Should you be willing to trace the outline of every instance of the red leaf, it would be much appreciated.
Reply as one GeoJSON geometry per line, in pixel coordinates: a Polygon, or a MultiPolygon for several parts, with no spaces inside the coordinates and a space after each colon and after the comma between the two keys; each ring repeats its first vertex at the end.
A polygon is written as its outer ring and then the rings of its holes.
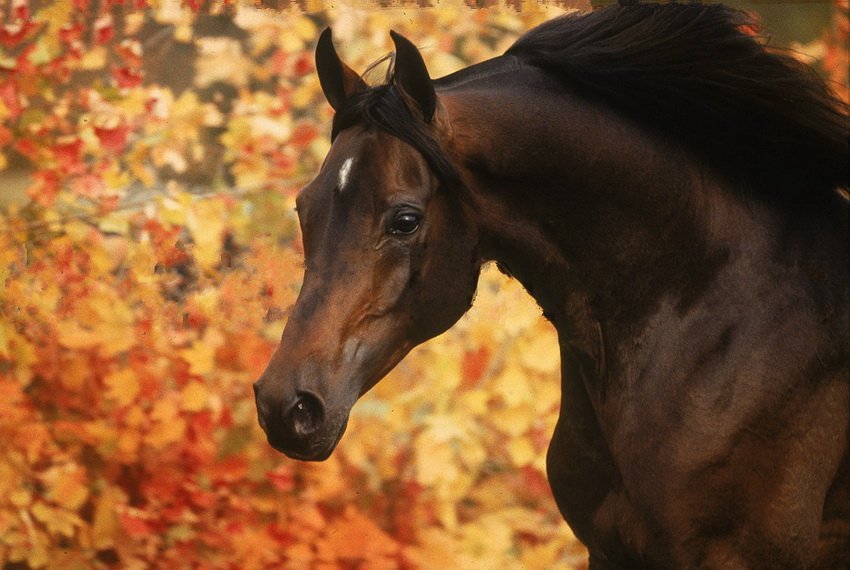
{"type": "Polygon", "coordinates": [[[236,482],[242,479],[247,475],[249,468],[249,464],[247,458],[242,455],[233,455],[212,466],[209,470],[209,476],[212,481],[217,484],[228,484],[236,482]]]}
{"type": "Polygon", "coordinates": [[[80,40],[82,37],[85,30],[84,25],[80,23],[73,24],[69,22],[62,26],[59,31],[59,38],[65,43],[69,45],[80,40]]]}
{"type": "Polygon", "coordinates": [[[313,65],[312,58],[305,54],[302,54],[298,59],[295,64],[295,72],[300,75],[305,75],[313,71],[313,65]]]}
{"type": "Polygon", "coordinates": [[[125,532],[133,538],[138,538],[150,535],[153,531],[153,525],[148,521],[144,519],[141,513],[136,513],[135,510],[125,509],[119,515],[119,521],[125,532]]]}
{"type": "Polygon", "coordinates": [[[23,42],[27,37],[38,25],[31,21],[23,21],[23,23],[19,22],[15,23],[7,24],[0,26],[0,45],[7,48],[12,48],[23,42]]]}
{"type": "Polygon", "coordinates": [[[9,81],[0,84],[0,101],[6,108],[10,114],[12,119],[17,117],[23,112],[23,106],[21,100],[20,95],[16,86],[13,82],[9,81]]]}
{"type": "Polygon", "coordinates": [[[2,125],[0,125],[0,147],[3,147],[13,142],[14,138],[13,132],[2,125]]]}
{"type": "Polygon", "coordinates": [[[28,5],[27,0],[13,0],[12,5],[12,12],[11,17],[14,19],[23,20],[27,20],[30,18],[30,14],[28,5]]]}
{"type": "Polygon", "coordinates": [[[463,378],[463,385],[470,386],[477,384],[485,372],[490,360],[490,350],[486,347],[481,346],[474,351],[469,351],[465,353],[462,366],[463,378]]]}
{"type": "Polygon", "coordinates": [[[121,200],[120,196],[115,195],[113,196],[101,196],[98,203],[98,209],[100,214],[104,215],[109,213],[115,211],[120,204],[121,200]]]}
{"type": "Polygon", "coordinates": [[[73,180],[71,185],[72,189],[77,195],[89,198],[94,200],[98,200],[105,194],[106,186],[102,177],[95,174],[86,174],[77,177],[73,180]]]}
{"type": "Polygon", "coordinates": [[[267,478],[275,489],[282,492],[287,492],[292,491],[295,487],[295,479],[291,468],[287,465],[281,464],[274,470],[266,473],[267,478]]]}
{"type": "Polygon", "coordinates": [[[35,162],[39,154],[40,148],[31,138],[22,138],[14,141],[14,149],[25,157],[35,162]]]}
{"type": "Polygon", "coordinates": [[[53,155],[56,160],[59,171],[68,174],[79,174],[82,170],[81,158],[82,158],[83,143],[81,139],[77,137],[63,137],[53,148],[53,155]]]}
{"type": "Polygon", "coordinates": [[[45,206],[50,206],[54,203],[60,189],[59,176],[55,171],[50,170],[36,171],[33,175],[34,182],[28,190],[28,194],[33,201],[45,206]]]}
{"type": "Polygon", "coordinates": [[[126,124],[118,124],[117,126],[109,127],[95,127],[94,131],[100,142],[102,148],[107,151],[118,154],[122,152],[125,146],[130,129],[126,124]]]}
{"type": "Polygon", "coordinates": [[[142,74],[140,70],[131,68],[127,66],[120,67],[113,68],[113,77],[115,78],[116,82],[120,88],[130,88],[139,86],[142,82],[142,74]]]}
{"type": "Polygon", "coordinates": [[[94,22],[93,28],[95,40],[99,43],[105,44],[111,41],[114,36],[114,29],[112,17],[108,15],[103,15],[94,22]]]}
{"type": "Polygon", "coordinates": [[[316,137],[318,133],[312,123],[304,121],[297,124],[292,133],[290,140],[291,144],[301,147],[305,146],[311,142],[316,137]]]}
{"type": "Polygon", "coordinates": [[[139,68],[142,64],[142,48],[140,42],[137,40],[124,39],[115,49],[116,53],[120,56],[124,63],[132,68],[139,68]]]}

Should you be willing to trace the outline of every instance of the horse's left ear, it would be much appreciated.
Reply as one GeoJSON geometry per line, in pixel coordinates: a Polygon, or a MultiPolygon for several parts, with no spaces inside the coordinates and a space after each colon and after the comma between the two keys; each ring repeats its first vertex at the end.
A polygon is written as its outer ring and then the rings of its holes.
{"type": "Polygon", "coordinates": [[[436,95],[424,61],[415,45],[407,39],[394,31],[389,32],[396,47],[394,78],[396,85],[416,106],[421,113],[426,123],[430,123],[434,116],[436,105],[436,95]]]}
{"type": "Polygon", "coordinates": [[[333,45],[331,28],[326,28],[320,35],[316,48],[316,66],[321,87],[329,103],[335,111],[339,111],[352,94],[367,88],[366,84],[358,74],[340,60],[333,45]]]}

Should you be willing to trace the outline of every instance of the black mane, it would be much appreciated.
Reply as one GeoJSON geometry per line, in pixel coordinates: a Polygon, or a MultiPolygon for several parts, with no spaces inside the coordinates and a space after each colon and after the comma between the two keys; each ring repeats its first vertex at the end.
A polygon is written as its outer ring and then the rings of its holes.
{"type": "Polygon", "coordinates": [[[721,5],[684,4],[610,6],[582,15],[567,15],[548,21],[526,33],[506,53],[562,78],[569,89],[612,105],[650,129],[670,134],[706,158],[721,172],[740,180],[759,191],[811,199],[813,191],[850,186],[847,107],[833,96],[813,71],[787,54],[766,48],[749,33],[756,28],[750,15],[721,5]]]}
{"type": "MultiPolygon", "coordinates": [[[[720,172],[765,196],[791,198],[794,203],[807,204],[839,187],[850,187],[847,106],[834,97],[814,71],[787,54],[766,48],[747,32],[756,28],[750,15],[721,5],[681,4],[640,4],[605,7],[586,14],[570,14],[546,22],[523,35],[505,54],[562,78],[568,90],[615,107],[647,128],[671,136],[705,158],[720,172]]],[[[332,136],[355,124],[369,124],[400,138],[418,150],[443,182],[457,180],[456,170],[426,126],[409,112],[392,82],[354,95],[334,117],[332,136]]]]}
{"type": "Polygon", "coordinates": [[[411,114],[397,88],[391,83],[373,87],[352,96],[347,100],[345,106],[334,115],[331,139],[335,139],[341,131],[358,124],[366,124],[379,128],[387,133],[404,141],[420,152],[443,185],[452,185],[457,183],[459,176],[452,163],[425,125],[411,114]]]}

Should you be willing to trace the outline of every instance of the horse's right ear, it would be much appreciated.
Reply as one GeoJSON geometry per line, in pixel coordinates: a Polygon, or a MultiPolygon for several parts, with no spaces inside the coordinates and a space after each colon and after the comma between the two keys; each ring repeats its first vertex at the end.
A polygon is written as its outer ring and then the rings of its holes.
{"type": "Polygon", "coordinates": [[[368,87],[359,75],[339,59],[332,41],[332,33],[330,28],[326,28],[320,35],[316,48],[316,66],[321,86],[325,96],[332,108],[337,111],[342,107],[347,99],[354,93],[368,87]]]}

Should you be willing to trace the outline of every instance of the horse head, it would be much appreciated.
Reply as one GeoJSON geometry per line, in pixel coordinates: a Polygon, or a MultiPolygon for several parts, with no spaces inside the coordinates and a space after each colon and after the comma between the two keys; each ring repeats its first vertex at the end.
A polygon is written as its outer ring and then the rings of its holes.
{"type": "Polygon", "coordinates": [[[462,198],[462,182],[440,153],[438,141],[448,128],[421,54],[408,40],[393,32],[396,53],[390,83],[369,88],[360,76],[339,59],[332,44],[330,30],[325,30],[317,44],[316,61],[320,82],[326,98],[335,111],[333,144],[316,178],[301,191],[296,201],[305,254],[305,272],[302,288],[290,314],[280,344],[263,374],[254,386],[260,423],[273,447],[296,459],[322,460],[328,457],[344,432],[352,405],[418,344],[449,329],[471,305],[481,263],[477,248],[477,231],[462,198]],[[363,116],[378,116],[384,129],[369,122],[363,116]]]}

